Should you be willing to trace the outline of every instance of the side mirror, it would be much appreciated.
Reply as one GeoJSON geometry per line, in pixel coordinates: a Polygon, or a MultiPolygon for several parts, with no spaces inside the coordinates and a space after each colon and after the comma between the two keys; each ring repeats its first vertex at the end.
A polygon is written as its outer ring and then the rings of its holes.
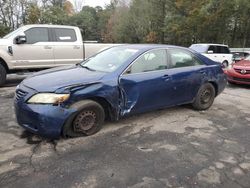
{"type": "Polygon", "coordinates": [[[211,54],[215,53],[212,51],[214,50],[210,50],[206,53],[211,54]]]}
{"type": "Polygon", "coordinates": [[[23,44],[27,42],[27,39],[25,35],[22,35],[18,36],[15,38],[16,44],[23,44]]]}

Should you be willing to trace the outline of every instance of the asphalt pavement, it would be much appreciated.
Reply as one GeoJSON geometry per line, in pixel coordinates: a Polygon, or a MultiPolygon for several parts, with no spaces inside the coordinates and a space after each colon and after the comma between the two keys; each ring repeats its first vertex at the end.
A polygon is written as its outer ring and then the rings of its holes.
{"type": "Polygon", "coordinates": [[[188,105],[171,108],[134,116],[115,122],[107,122],[102,130],[95,136],[72,139],[48,140],[27,132],[17,125],[14,114],[13,101],[15,87],[26,75],[11,75],[8,79],[8,83],[0,89],[0,187],[23,187],[27,188],[32,187],[41,188],[56,187],[89,188],[93,187],[108,188],[116,187],[121,188],[125,187],[138,188],[142,187],[149,188],[173,187],[194,188],[218,187],[233,188],[250,188],[250,87],[238,86],[228,86],[225,90],[215,101],[211,109],[201,112],[195,111],[188,105]]]}

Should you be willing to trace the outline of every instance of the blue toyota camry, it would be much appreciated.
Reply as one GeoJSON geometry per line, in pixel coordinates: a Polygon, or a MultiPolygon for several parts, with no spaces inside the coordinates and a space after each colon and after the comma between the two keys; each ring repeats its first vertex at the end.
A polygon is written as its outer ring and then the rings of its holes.
{"type": "Polygon", "coordinates": [[[175,46],[159,45],[123,45],[108,49],[86,60],[79,64],[65,67],[61,67],[39,72],[24,80],[16,89],[15,102],[15,110],[18,123],[24,128],[31,132],[45,137],[54,138],[58,138],[62,136],[70,137],[87,136],[98,132],[106,119],[117,120],[125,116],[183,104],[191,104],[196,110],[206,110],[213,104],[214,98],[224,90],[226,83],[226,78],[220,64],[213,61],[189,49],[175,46]]]}

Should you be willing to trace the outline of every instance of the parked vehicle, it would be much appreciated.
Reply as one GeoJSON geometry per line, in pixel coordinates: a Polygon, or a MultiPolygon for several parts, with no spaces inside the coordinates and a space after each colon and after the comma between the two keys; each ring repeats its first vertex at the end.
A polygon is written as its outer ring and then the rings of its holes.
{"type": "Polygon", "coordinates": [[[185,48],[163,45],[122,45],[122,46],[110,48],[79,64],[75,65],[57,68],[40,72],[24,80],[16,89],[15,106],[15,110],[18,123],[26,129],[32,132],[46,137],[57,138],[61,135],[72,137],[87,135],[91,135],[99,131],[105,119],[117,120],[125,116],[172,106],[191,103],[196,110],[206,110],[212,105],[214,98],[224,90],[227,80],[220,64],[213,61],[191,50],[185,48]]]}
{"type": "Polygon", "coordinates": [[[233,62],[235,63],[245,59],[248,55],[249,57],[249,53],[247,52],[232,52],[233,56],[233,62]]]}
{"type": "Polygon", "coordinates": [[[231,69],[225,70],[225,72],[227,75],[228,82],[232,84],[245,84],[250,85],[250,56],[249,56],[245,58],[245,59],[238,62],[234,64],[233,64],[231,69]]]}
{"type": "Polygon", "coordinates": [[[227,45],[217,44],[193,44],[189,47],[192,49],[198,52],[212,60],[218,62],[222,63],[224,67],[227,67],[232,64],[233,60],[233,56],[230,52],[229,48],[227,45]]]}
{"type": "Polygon", "coordinates": [[[70,26],[48,25],[26,25],[10,33],[1,39],[0,40],[0,86],[4,84],[6,80],[6,75],[9,73],[17,72],[25,70],[29,70],[42,69],[65,65],[74,64],[81,62],[82,60],[91,56],[98,52],[115,45],[116,44],[106,44],[92,43],[94,44],[87,43],[83,44],[82,39],[81,33],[79,28],[70,26]]]}

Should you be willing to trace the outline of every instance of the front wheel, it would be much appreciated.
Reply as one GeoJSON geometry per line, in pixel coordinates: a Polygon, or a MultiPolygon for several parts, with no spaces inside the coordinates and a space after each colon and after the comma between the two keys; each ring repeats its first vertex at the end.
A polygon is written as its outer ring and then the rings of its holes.
{"type": "Polygon", "coordinates": [[[197,94],[195,100],[192,105],[196,110],[208,110],[206,109],[210,108],[214,101],[215,95],[215,89],[213,85],[209,83],[205,83],[207,84],[202,85],[197,94]]]}
{"type": "Polygon", "coordinates": [[[105,113],[103,107],[99,104],[94,101],[90,100],[86,100],[77,103],[72,106],[77,109],[77,113],[70,118],[65,125],[63,129],[63,136],[66,137],[72,137],[89,136],[94,134],[98,132],[101,128],[105,118],[105,113]]]}
{"type": "Polygon", "coordinates": [[[223,61],[222,64],[223,67],[226,68],[229,66],[228,62],[227,61],[223,61]]]}

